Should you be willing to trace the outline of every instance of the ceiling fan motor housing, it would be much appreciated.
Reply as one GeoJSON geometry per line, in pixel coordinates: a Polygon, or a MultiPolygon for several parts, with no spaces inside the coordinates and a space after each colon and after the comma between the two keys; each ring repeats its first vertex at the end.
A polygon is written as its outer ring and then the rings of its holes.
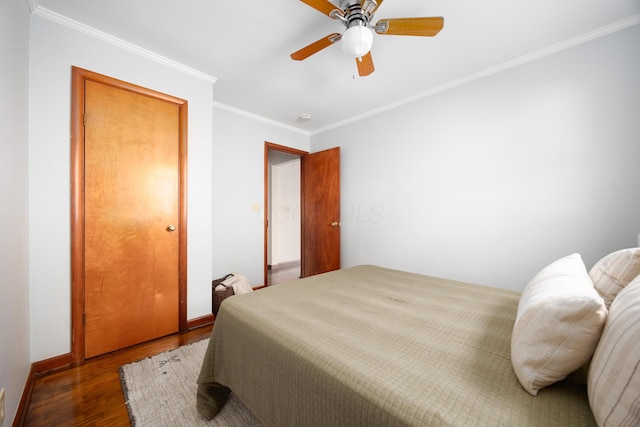
{"type": "Polygon", "coordinates": [[[369,16],[364,13],[359,2],[349,5],[343,8],[344,12],[344,22],[347,28],[350,28],[355,25],[368,26],[369,22],[369,16]]]}
{"type": "Polygon", "coordinates": [[[339,7],[343,10],[345,11],[354,6],[360,6],[361,2],[357,0],[340,0],[339,3],[339,7]]]}

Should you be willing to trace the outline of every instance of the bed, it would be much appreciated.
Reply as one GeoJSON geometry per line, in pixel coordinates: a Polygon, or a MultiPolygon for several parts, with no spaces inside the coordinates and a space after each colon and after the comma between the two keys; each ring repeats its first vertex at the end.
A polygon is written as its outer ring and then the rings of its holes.
{"type": "Polygon", "coordinates": [[[521,296],[519,292],[465,283],[373,266],[358,266],[298,280],[225,300],[216,319],[198,381],[197,409],[205,418],[210,419],[221,409],[232,390],[265,426],[587,426],[596,426],[587,395],[585,376],[574,374],[545,388],[535,397],[525,390],[514,372],[511,359],[511,336],[521,296]]]}

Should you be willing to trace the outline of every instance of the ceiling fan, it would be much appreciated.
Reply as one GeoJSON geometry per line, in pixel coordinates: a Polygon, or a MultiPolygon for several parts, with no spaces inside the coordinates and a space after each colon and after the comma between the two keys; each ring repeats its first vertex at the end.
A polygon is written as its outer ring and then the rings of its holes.
{"type": "Polygon", "coordinates": [[[372,17],[384,0],[340,0],[340,8],[327,0],[301,0],[301,1],[333,19],[339,20],[347,29],[342,33],[333,33],[291,54],[291,58],[295,60],[303,60],[325,48],[341,40],[344,53],[355,58],[359,76],[366,76],[375,71],[370,51],[373,40],[373,31],[382,35],[435,36],[443,27],[445,20],[441,17],[428,17],[381,19],[375,25],[371,24],[372,17]]]}

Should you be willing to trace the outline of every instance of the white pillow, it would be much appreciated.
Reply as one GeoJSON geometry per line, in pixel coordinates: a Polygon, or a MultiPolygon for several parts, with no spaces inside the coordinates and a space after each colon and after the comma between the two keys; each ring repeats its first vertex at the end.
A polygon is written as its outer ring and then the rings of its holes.
{"type": "Polygon", "coordinates": [[[640,275],[624,288],[613,301],[600,341],[595,351],[588,375],[588,397],[595,418],[599,426],[640,426],[640,275]]]}
{"type": "Polygon", "coordinates": [[[583,365],[590,359],[597,344],[606,318],[607,310],[603,300],[596,291],[579,254],[573,254],[556,261],[543,269],[528,283],[523,292],[519,304],[511,342],[511,355],[513,368],[522,386],[532,395],[537,395],[539,390],[560,380],[583,365]]]}
{"type": "Polygon", "coordinates": [[[589,272],[591,278],[597,291],[603,298],[607,307],[608,308],[619,292],[629,283],[640,274],[640,248],[629,248],[620,250],[607,255],[597,262],[589,272]]]}

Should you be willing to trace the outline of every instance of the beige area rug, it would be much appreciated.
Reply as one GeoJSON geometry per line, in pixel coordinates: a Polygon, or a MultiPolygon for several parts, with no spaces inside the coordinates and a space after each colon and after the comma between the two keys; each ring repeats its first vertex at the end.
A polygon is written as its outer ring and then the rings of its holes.
{"type": "Polygon", "coordinates": [[[132,426],[139,427],[185,427],[196,426],[233,427],[260,426],[259,422],[237,397],[232,393],[229,400],[218,415],[214,419],[207,421],[197,413],[196,406],[197,379],[209,339],[205,340],[156,355],[137,362],[125,365],[120,368],[121,383],[132,426]]]}

